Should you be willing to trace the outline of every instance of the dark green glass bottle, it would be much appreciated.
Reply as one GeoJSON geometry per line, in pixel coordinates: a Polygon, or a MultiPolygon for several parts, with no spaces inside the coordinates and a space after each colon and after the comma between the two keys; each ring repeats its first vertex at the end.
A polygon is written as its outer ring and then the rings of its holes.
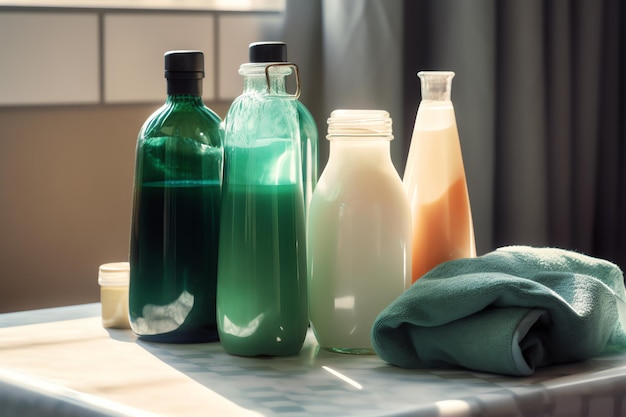
{"type": "Polygon", "coordinates": [[[201,98],[204,73],[204,57],[201,51],[170,51],[165,54],[165,77],[167,81],[167,102],[147,119],[140,131],[137,144],[130,249],[130,270],[129,311],[131,328],[142,339],[161,342],[195,342],[214,341],[218,339],[216,323],[216,286],[223,161],[223,136],[220,117],[205,106],[201,98]]]}

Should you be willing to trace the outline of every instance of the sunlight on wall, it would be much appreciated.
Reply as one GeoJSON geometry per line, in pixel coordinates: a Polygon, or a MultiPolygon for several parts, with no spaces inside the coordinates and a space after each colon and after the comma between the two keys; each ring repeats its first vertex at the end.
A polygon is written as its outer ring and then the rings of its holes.
{"type": "Polygon", "coordinates": [[[0,0],[0,6],[32,7],[88,8],[111,9],[153,9],[160,10],[164,9],[171,10],[205,10],[228,11],[283,11],[285,8],[285,0],[0,0]]]}

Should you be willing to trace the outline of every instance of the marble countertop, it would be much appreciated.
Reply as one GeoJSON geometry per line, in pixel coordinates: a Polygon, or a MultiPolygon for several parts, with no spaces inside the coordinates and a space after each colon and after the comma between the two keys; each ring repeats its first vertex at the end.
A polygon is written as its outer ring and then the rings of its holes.
{"type": "Polygon", "coordinates": [[[520,378],[458,370],[405,370],[388,365],[375,355],[351,356],[321,351],[310,331],[299,356],[284,358],[243,358],[226,354],[219,343],[177,345],[142,342],[129,330],[104,329],[101,324],[99,303],[15,313],[0,314],[0,408],[6,412],[5,416],[207,416],[476,416],[626,416],[626,355],[607,356],[583,362],[540,369],[533,377],[520,378]]]}

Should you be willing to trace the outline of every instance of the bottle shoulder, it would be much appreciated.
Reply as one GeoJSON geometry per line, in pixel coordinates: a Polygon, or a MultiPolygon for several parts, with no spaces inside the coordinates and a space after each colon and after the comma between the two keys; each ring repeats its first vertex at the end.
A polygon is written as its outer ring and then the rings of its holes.
{"type": "Polygon", "coordinates": [[[292,99],[285,96],[268,94],[266,90],[258,90],[248,89],[243,92],[233,100],[225,118],[227,119],[244,111],[261,108],[262,109],[268,110],[274,107],[290,107],[300,113],[300,109],[297,100],[292,99]]]}
{"type": "Polygon", "coordinates": [[[407,225],[408,232],[411,219],[410,204],[402,183],[397,177],[373,177],[369,182],[354,178],[349,180],[327,181],[320,179],[312,195],[309,211],[309,221],[313,224],[326,220],[334,219],[338,222],[351,222],[356,219],[370,225],[370,221],[400,223],[407,225]]]}
{"type": "Polygon", "coordinates": [[[216,113],[201,103],[193,105],[189,103],[166,103],[149,116],[140,130],[138,137],[138,141],[147,140],[154,138],[180,138],[189,139],[200,142],[207,145],[221,147],[223,143],[222,121],[216,113]]]}
{"type": "Polygon", "coordinates": [[[202,103],[195,104],[187,102],[175,103],[166,103],[149,116],[144,125],[147,129],[157,127],[160,125],[167,125],[182,124],[192,122],[208,127],[219,126],[222,121],[219,115],[202,103]]]}
{"type": "Polygon", "coordinates": [[[296,100],[280,97],[274,97],[254,92],[245,92],[236,98],[231,105],[224,120],[224,128],[227,141],[231,144],[236,142],[252,140],[259,137],[268,138],[285,138],[294,137],[299,128],[299,123],[296,100]]]}
{"type": "Polygon", "coordinates": [[[385,166],[334,163],[330,160],[321,175],[313,195],[313,200],[317,196],[322,199],[329,199],[339,202],[351,201],[356,202],[393,201],[406,199],[406,195],[401,179],[393,165],[385,166]]]}

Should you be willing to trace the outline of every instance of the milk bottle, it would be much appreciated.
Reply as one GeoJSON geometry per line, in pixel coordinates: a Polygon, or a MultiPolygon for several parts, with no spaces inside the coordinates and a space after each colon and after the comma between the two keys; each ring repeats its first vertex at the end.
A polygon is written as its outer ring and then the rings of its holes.
{"type": "Polygon", "coordinates": [[[411,280],[411,216],[408,200],[399,177],[390,159],[390,142],[392,138],[392,121],[387,112],[378,110],[335,110],[328,121],[329,159],[312,196],[308,222],[308,265],[310,322],[321,348],[337,352],[358,354],[373,353],[370,338],[372,323],[380,312],[393,300],[402,293],[411,280]]]}

